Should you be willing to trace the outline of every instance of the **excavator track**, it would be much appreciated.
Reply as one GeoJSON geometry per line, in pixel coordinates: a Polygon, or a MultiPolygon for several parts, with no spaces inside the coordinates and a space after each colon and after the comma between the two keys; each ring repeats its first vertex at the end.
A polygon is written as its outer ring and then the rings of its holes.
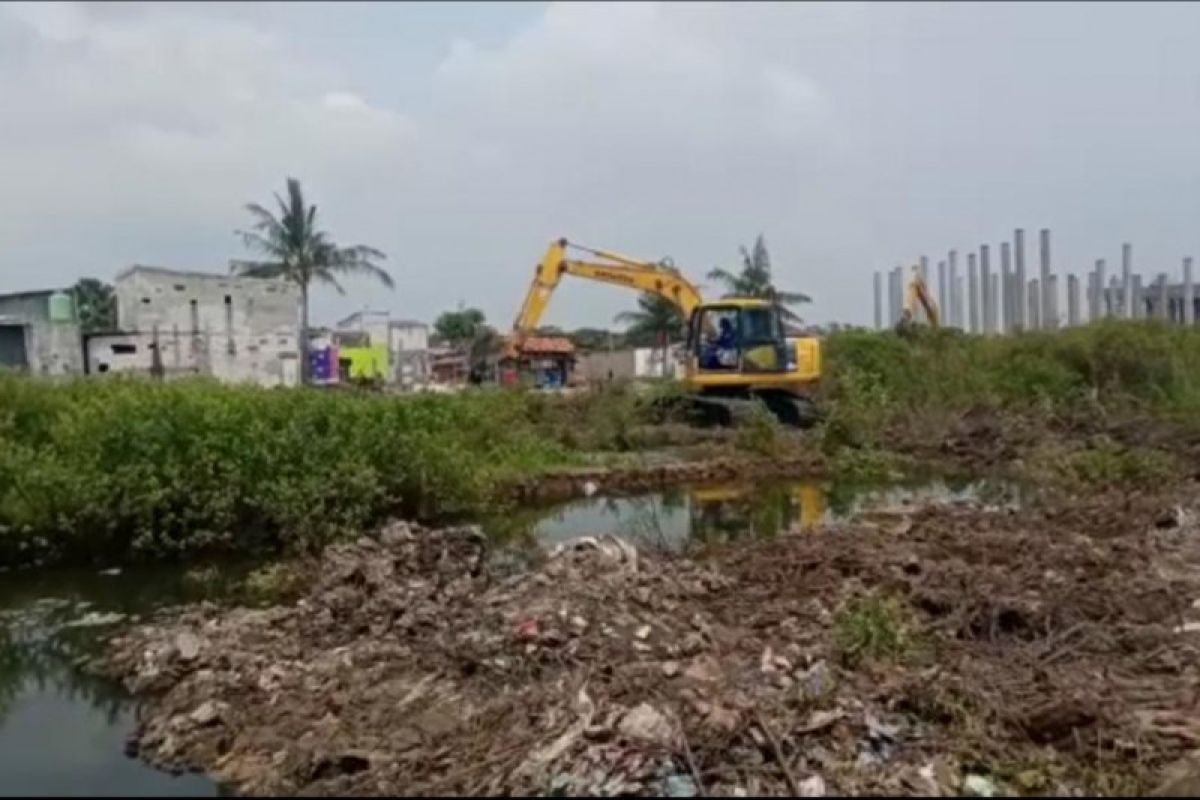
{"type": "Polygon", "coordinates": [[[808,398],[781,391],[765,391],[750,395],[739,395],[689,394],[669,400],[672,407],[661,409],[677,417],[683,417],[691,424],[701,427],[729,427],[747,422],[752,415],[757,404],[761,401],[777,420],[786,427],[806,428],[816,423],[819,418],[815,404],[808,398]]]}

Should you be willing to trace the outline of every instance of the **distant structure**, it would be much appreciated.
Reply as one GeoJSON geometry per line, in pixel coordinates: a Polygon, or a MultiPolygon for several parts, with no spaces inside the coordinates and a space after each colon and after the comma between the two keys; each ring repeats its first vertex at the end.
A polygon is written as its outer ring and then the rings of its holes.
{"type": "Polygon", "coordinates": [[[65,376],[83,374],[84,366],[81,333],[76,307],[68,289],[29,291],[0,295],[0,368],[48,376],[65,376]]]}
{"type": "MultiPolygon", "coordinates": [[[[344,335],[350,333],[364,333],[367,339],[360,346],[373,348],[375,362],[382,365],[382,377],[386,383],[393,384],[406,389],[411,389],[429,382],[432,376],[429,343],[429,326],[421,322],[403,319],[392,319],[390,312],[365,310],[353,313],[337,323],[334,338],[346,343],[344,335]]],[[[347,349],[343,347],[341,351],[344,355],[347,349]]]]}
{"type": "Polygon", "coordinates": [[[86,336],[85,348],[87,373],[136,372],[165,377],[208,375],[229,382],[248,382],[266,386],[295,386],[300,380],[298,340],[300,321],[298,288],[289,281],[141,266],[134,266],[119,272],[113,283],[117,306],[118,330],[86,336]]]}
{"type": "MultiPolygon", "coordinates": [[[[1025,230],[1015,229],[1012,242],[1001,242],[1001,272],[989,274],[988,243],[967,252],[968,272],[965,298],[957,269],[957,250],[948,251],[945,290],[939,279],[939,299],[943,326],[987,335],[1073,326],[1106,317],[1129,319],[1157,318],[1175,324],[1193,326],[1200,315],[1200,299],[1196,298],[1192,257],[1183,258],[1179,278],[1174,280],[1167,271],[1159,271],[1149,281],[1133,271],[1133,249],[1130,243],[1122,243],[1121,275],[1107,276],[1106,259],[1097,259],[1083,281],[1075,273],[1056,274],[1052,267],[1050,229],[1039,230],[1037,269],[1027,281],[1025,258],[1025,230]],[[978,277],[975,269],[977,258],[981,269],[978,277]],[[1060,304],[1060,294],[1065,293],[1065,304],[1060,304]]],[[[884,309],[882,272],[875,272],[873,280],[875,328],[892,327],[900,320],[902,294],[907,272],[913,264],[928,264],[928,256],[921,256],[888,272],[887,314],[884,309]]]]}

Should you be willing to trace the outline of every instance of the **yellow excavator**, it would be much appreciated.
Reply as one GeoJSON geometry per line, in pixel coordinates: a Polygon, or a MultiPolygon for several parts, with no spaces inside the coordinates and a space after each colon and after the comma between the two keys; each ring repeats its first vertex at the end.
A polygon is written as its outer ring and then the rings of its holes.
{"type": "Polygon", "coordinates": [[[940,317],[938,307],[930,292],[919,267],[915,264],[912,268],[912,274],[907,286],[905,300],[900,319],[896,325],[897,332],[903,334],[910,332],[917,324],[916,312],[918,308],[923,311],[926,323],[930,328],[935,329],[940,328],[940,317]]]}
{"type": "Polygon", "coordinates": [[[519,353],[524,338],[535,331],[551,296],[565,274],[657,295],[677,305],[687,325],[684,385],[690,406],[708,423],[728,424],[745,412],[758,397],[783,424],[802,425],[816,417],[811,395],[821,376],[821,347],[817,337],[787,338],[779,304],[764,298],[728,298],[705,302],[697,288],[670,263],[639,260],[609,251],[588,248],[560,239],[551,243],[536,269],[534,278],[514,323],[511,343],[519,353]]]}

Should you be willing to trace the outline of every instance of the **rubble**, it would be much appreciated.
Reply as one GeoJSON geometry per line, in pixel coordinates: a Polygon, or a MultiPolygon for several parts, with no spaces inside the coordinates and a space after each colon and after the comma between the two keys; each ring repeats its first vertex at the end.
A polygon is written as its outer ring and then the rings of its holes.
{"type": "Polygon", "coordinates": [[[391,524],[380,535],[330,547],[310,568],[310,589],[292,604],[269,608],[225,608],[204,604],[162,614],[115,637],[101,666],[145,699],[132,751],[164,769],[203,769],[234,792],[250,794],[629,794],[674,796],[976,793],[1146,791],[1159,784],[1161,771],[1199,747],[1200,637],[1174,633],[1200,593],[1200,555],[1194,541],[1157,526],[1164,497],[1113,497],[1047,513],[1035,507],[1000,515],[967,505],[910,508],[911,527],[902,537],[865,522],[708,549],[704,559],[641,552],[613,537],[585,537],[541,556],[527,571],[494,570],[488,544],[477,529],[391,524]],[[908,650],[849,663],[838,647],[844,608],[870,592],[891,598],[912,616],[908,650]]]}

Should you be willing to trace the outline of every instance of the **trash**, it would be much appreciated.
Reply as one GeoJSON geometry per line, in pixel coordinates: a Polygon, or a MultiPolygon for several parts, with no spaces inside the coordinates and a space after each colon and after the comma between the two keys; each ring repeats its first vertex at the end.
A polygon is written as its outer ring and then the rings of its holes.
{"type": "Polygon", "coordinates": [[[175,640],[175,647],[180,659],[186,661],[194,660],[198,656],[201,646],[201,640],[195,635],[189,632],[183,632],[178,634],[175,640]]]}
{"type": "Polygon", "coordinates": [[[515,638],[522,640],[536,640],[539,635],[539,624],[537,618],[527,618],[515,624],[513,629],[515,638]]]}
{"type": "Polygon", "coordinates": [[[719,681],[722,675],[720,666],[714,658],[708,655],[695,657],[684,671],[683,675],[684,679],[704,683],[711,683],[719,681]]]}
{"type": "Polygon", "coordinates": [[[794,731],[798,734],[809,734],[819,732],[831,726],[845,716],[844,712],[840,710],[819,710],[811,713],[804,725],[794,731]]]}
{"type": "Polygon", "coordinates": [[[963,790],[968,796],[985,797],[993,797],[996,793],[996,786],[989,778],[975,774],[968,774],[963,783],[963,790]]]}
{"type": "Polygon", "coordinates": [[[806,699],[815,700],[824,696],[831,687],[831,679],[829,669],[825,661],[821,660],[814,664],[803,672],[795,676],[801,692],[806,699]]]}
{"type": "Polygon", "coordinates": [[[121,574],[122,570],[119,566],[105,569],[99,571],[98,574],[104,576],[117,576],[121,574]]]}
{"type": "Polygon", "coordinates": [[[619,731],[630,738],[652,743],[666,747],[671,745],[674,739],[674,729],[670,722],[656,709],[647,703],[641,703],[623,716],[619,724],[619,731]]]}
{"type": "Polygon", "coordinates": [[[644,640],[648,638],[652,629],[650,625],[641,625],[634,633],[634,637],[639,640],[644,640]]]}
{"type": "Polygon", "coordinates": [[[661,666],[661,670],[664,677],[672,678],[678,675],[681,670],[680,664],[676,661],[666,661],[661,666]]]}
{"type": "Polygon", "coordinates": [[[662,795],[669,797],[694,797],[699,794],[698,789],[693,779],[688,775],[678,773],[669,776],[664,780],[662,795]]]}
{"type": "Polygon", "coordinates": [[[824,779],[819,775],[813,775],[800,782],[799,788],[801,797],[824,797],[826,793],[826,787],[824,779]]]}
{"type": "Polygon", "coordinates": [[[1200,621],[1187,621],[1173,629],[1175,633],[1179,634],[1200,632],[1200,621]]]}
{"type": "Polygon", "coordinates": [[[126,619],[126,615],[121,613],[111,612],[107,613],[95,612],[89,612],[82,617],[65,623],[61,627],[68,628],[78,628],[95,627],[111,625],[121,622],[126,619]]]}
{"type": "Polygon", "coordinates": [[[599,487],[594,481],[588,480],[582,485],[583,492],[586,497],[591,497],[597,492],[599,487]]]}
{"type": "Polygon", "coordinates": [[[196,724],[203,726],[219,720],[223,710],[223,704],[217,702],[212,700],[207,700],[195,709],[188,717],[196,724]]]}

